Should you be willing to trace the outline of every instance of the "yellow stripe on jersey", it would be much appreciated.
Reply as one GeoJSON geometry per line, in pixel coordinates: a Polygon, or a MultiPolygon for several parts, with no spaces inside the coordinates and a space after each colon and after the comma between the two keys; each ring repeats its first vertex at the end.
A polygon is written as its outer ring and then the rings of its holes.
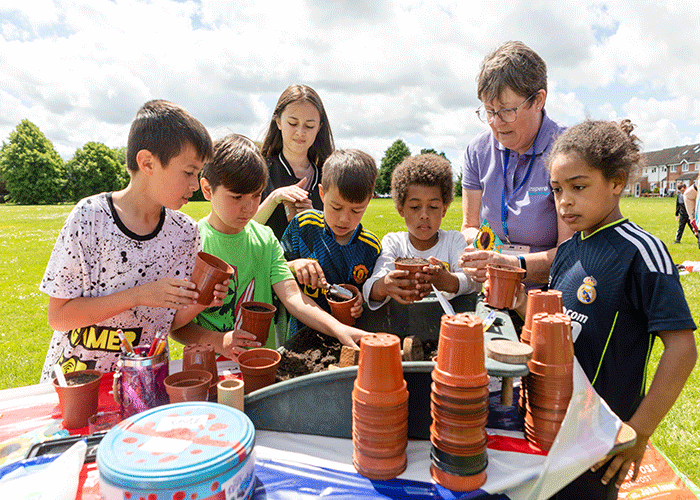
{"type": "Polygon", "coordinates": [[[325,227],[324,217],[313,211],[307,211],[309,212],[304,212],[298,217],[299,227],[307,225],[314,225],[322,228],[325,227]]]}
{"type": "Polygon", "coordinates": [[[369,245],[377,250],[377,253],[380,253],[381,247],[380,241],[375,234],[367,230],[363,229],[358,236],[358,240],[359,240],[369,245]]]}

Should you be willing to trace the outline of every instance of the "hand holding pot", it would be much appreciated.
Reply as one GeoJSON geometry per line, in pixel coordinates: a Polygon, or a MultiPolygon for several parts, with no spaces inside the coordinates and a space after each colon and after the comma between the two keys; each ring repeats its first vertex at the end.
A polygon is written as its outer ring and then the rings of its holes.
{"type": "Polygon", "coordinates": [[[471,276],[474,281],[485,283],[487,276],[486,267],[491,264],[506,265],[517,267],[519,266],[518,260],[516,256],[503,254],[492,251],[481,250],[471,247],[466,247],[460,259],[459,264],[467,275],[471,276]]]}
{"type": "MultiPolygon", "coordinates": [[[[514,310],[524,317],[525,315],[525,309],[527,305],[527,295],[525,289],[525,284],[520,283],[513,300],[512,306],[507,308],[514,310]]],[[[489,282],[488,278],[484,285],[483,290],[486,301],[488,302],[491,286],[490,280],[489,282]]]]}
{"type": "Polygon", "coordinates": [[[250,348],[262,347],[262,344],[256,340],[256,336],[253,334],[244,330],[239,329],[226,332],[222,335],[222,343],[220,353],[231,359],[237,359],[238,356],[250,348]]]}

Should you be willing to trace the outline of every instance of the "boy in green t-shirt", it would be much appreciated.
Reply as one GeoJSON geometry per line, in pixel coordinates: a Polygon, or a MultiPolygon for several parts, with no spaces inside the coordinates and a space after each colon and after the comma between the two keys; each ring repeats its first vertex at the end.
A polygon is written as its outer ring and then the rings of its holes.
{"type": "MultiPolygon", "coordinates": [[[[222,258],[233,266],[234,272],[230,280],[228,293],[223,306],[210,308],[199,314],[194,321],[170,334],[176,340],[184,344],[211,343],[219,353],[234,359],[248,347],[259,347],[253,335],[240,329],[241,323],[240,305],[249,300],[272,303],[272,290],[292,315],[311,328],[337,339],[343,344],[355,347],[365,332],[341,323],[301,292],[284,258],[283,251],[272,230],[251,220],[256,213],[267,178],[267,166],[257,147],[249,138],[236,134],[231,134],[215,142],[213,159],[205,164],[200,182],[205,198],[211,202],[211,213],[198,222],[204,251],[222,258]]],[[[274,348],[274,335],[270,335],[266,347],[274,348]]]]}

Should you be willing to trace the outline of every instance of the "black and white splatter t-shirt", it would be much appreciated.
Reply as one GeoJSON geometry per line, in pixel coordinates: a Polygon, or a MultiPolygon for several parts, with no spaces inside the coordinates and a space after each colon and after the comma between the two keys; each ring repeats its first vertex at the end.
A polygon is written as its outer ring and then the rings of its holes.
{"type": "MultiPolygon", "coordinates": [[[[81,200],[70,213],[57,239],[39,289],[51,297],[63,299],[105,296],[146,283],[169,277],[184,279],[190,277],[196,254],[200,247],[199,233],[195,221],[183,213],[164,208],[158,226],[150,235],[138,235],[130,231],[119,218],[112,203],[111,193],[102,193],[81,200]]],[[[60,363],[66,372],[84,369],[95,369],[105,372],[114,371],[121,351],[116,329],[122,329],[134,346],[150,344],[157,331],[169,331],[175,314],[175,309],[138,306],[96,324],[70,331],[54,331],[42,371],[41,382],[51,380],[54,363],[60,363]]]]}

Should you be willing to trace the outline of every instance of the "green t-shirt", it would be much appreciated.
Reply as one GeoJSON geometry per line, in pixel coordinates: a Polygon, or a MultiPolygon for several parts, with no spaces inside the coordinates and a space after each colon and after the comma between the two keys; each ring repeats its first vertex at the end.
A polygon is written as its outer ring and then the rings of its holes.
{"type": "MultiPolygon", "coordinates": [[[[202,218],[198,223],[204,251],[220,258],[232,265],[234,271],[231,277],[227,296],[222,307],[208,308],[195,318],[195,322],[205,328],[216,331],[223,332],[241,328],[241,320],[240,305],[251,300],[272,304],[272,285],[285,280],[294,278],[284,258],[283,251],[272,230],[251,220],[238,234],[224,234],[214,228],[202,218]]],[[[275,349],[274,325],[271,325],[266,347],[275,349]]]]}

